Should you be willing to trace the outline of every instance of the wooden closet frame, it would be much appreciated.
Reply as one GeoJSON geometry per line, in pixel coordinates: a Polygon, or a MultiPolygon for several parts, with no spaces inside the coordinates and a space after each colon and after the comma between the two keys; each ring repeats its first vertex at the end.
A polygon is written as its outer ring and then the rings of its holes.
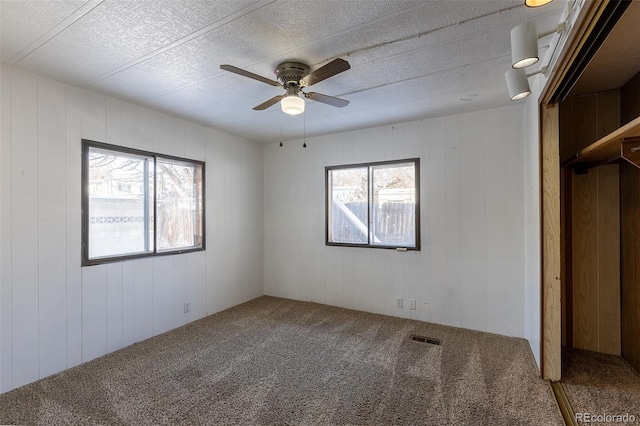
{"type": "Polygon", "coordinates": [[[572,30],[547,81],[539,100],[540,151],[541,219],[541,329],[541,374],[543,378],[552,381],[559,381],[561,377],[561,355],[562,335],[561,270],[562,266],[561,237],[561,203],[560,178],[561,170],[559,148],[559,103],[558,94],[566,80],[570,78],[576,63],[580,60],[580,54],[586,47],[587,40],[606,8],[609,0],[586,2],[580,11],[572,30]]]}

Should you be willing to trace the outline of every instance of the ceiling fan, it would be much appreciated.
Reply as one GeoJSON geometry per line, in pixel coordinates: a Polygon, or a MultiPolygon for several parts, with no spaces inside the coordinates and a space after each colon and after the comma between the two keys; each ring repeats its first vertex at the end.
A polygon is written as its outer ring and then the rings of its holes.
{"type": "Polygon", "coordinates": [[[228,64],[219,66],[223,70],[238,74],[274,86],[281,86],[287,94],[276,96],[252,108],[256,110],[264,110],[279,102],[283,112],[292,115],[296,115],[304,112],[305,101],[300,94],[305,98],[341,108],[348,105],[350,101],[314,92],[304,92],[303,89],[349,69],[350,65],[347,61],[337,58],[310,73],[307,65],[297,62],[284,62],[278,65],[275,71],[277,81],[272,80],[228,64]]]}

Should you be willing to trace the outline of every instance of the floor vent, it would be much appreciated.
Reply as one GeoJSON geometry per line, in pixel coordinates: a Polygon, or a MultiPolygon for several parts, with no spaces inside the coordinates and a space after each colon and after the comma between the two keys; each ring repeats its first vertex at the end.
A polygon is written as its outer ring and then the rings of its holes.
{"type": "Polygon", "coordinates": [[[416,335],[411,335],[411,340],[419,342],[426,343],[434,345],[441,345],[441,341],[440,339],[432,338],[424,336],[416,335]]]}

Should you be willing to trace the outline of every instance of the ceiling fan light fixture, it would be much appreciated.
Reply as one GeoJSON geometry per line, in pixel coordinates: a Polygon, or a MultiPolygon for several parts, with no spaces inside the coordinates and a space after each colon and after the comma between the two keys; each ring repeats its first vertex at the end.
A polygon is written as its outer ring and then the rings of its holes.
{"type": "Polygon", "coordinates": [[[553,1],[554,0],[525,0],[525,2],[524,2],[527,7],[538,7],[543,6],[553,1]]]}
{"type": "Polygon", "coordinates": [[[288,95],[283,98],[280,102],[282,111],[287,114],[292,115],[297,115],[303,113],[305,108],[305,101],[300,97],[296,95],[288,95]]]}
{"type": "Polygon", "coordinates": [[[531,94],[531,90],[528,82],[527,75],[524,69],[511,69],[505,72],[505,77],[509,93],[510,100],[515,101],[525,98],[531,94]]]}
{"type": "Polygon", "coordinates": [[[524,22],[511,30],[511,37],[512,67],[516,69],[527,67],[539,61],[538,46],[538,38],[535,26],[533,22],[524,22]]]}

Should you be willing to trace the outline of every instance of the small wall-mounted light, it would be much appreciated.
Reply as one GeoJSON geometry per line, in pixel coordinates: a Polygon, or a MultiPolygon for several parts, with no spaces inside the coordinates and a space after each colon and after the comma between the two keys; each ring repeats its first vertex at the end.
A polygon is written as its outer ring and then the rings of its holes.
{"type": "Polygon", "coordinates": [[[517,69],[527,67],[534,64],[539,61],[538,43],[538,39],[542,38],[555,33],[563,32],[566,28],[566,24],[562,21],[555,29],[539,34],[537,34],[534,22],[525,22],[513,28],[510,34],[512,58],[512,67],[517,69]]]}
{"type": "MultiPolygon", "coordinates": [[[[505,73],[505,77],[509,92],[510,99],[514,101],[525,98],[531,94],[531,90],[527,78],[538,73],[547,73],[552,59],[553,53],[556,49],[559,37],[554,37],[543,61],[542,65],[538,71],[528,74],[523,69],[539,61],[538,44],[538,39],[556,33],[563,33],[567,28],[567,24],[569,17],[568,15],[563,17],[563,21],[559,23],[557,27],[552,30],[539,34],[536,31],[535,24],[531,22],[526,22],[519,25],[512,29],[511,34],[512,64],[512,68],[505,73]]],[[[532,4],[532,8],[534,3],[541,7],[542,0],[529,0],[532,4]]]]}
{"type": "Polygon", "coordinates": [[[511,30],[511,41],[512,63],[512,67],[516,69],[527,67],[539,61],[538,46],[538,39],[534,22],[526,22],[517,26],[511,30]]]}
{"type": "Polygon", "coordinates": [[[538,7],[543,6],[553,1],[554,0],[525,0],[525,2],[524,2],[527,7],[538,7]]]}
{"type": "Polygon", "coordinates": [[[527,75],[524,69],[509,69],[505,74],[510,100],[515,101],[525,98],[531,94],[531,90],[528,81],[528,77],[541,73],[547,73],[547,67],[544,67],[539,70],[527,75]]]}
{"type": "Polygon", "coordinates": [[[288,95],[283,98],[280,102],[282,111],[287,114],[292,115],[297,115],[303,113],[305,109],[305,101],[300,97],[296,95],[288,95]]]}
{"type": "Polygon", "coordinates": [[[522,69],[511,69],[505,72],[505,78],[506,80],[510,98],[510,100],[514,101],[522,99],[530,95],[531,91],[527,78],[526,72],[522,69]]]}

